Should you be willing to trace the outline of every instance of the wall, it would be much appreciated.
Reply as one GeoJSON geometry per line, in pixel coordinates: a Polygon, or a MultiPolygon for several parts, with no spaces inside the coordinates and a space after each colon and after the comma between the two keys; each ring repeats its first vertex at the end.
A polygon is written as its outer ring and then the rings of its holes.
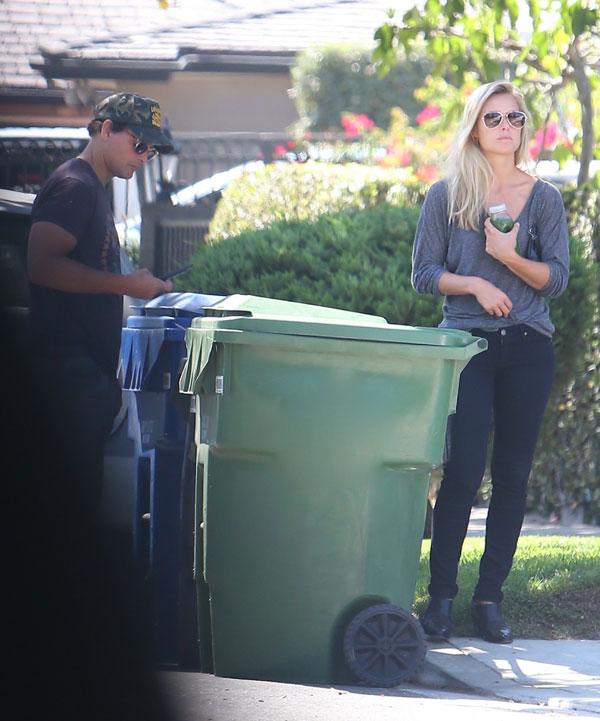
{"type": "Polygon", "coordinates": [[[288,96],[287,91],[292,85],[288,74],[254,73],[208,73],[180,72],[172,75],[167,83],[134,81],[119,81],[119,90],[129,90],[156,98],[160,103],[164,114],[168,116],[172,128],[175,132],[204,131],[230,132],[235,131],[282,131],[298,118],[293,102],[288,96]]]}

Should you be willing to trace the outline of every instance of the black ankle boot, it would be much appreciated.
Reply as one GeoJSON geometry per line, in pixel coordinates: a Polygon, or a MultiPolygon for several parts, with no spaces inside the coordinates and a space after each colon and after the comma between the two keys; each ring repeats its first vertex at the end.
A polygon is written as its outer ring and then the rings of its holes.
{"type": "Polygon", "coordinates": [[[440,599],[431,597],[426,609],[420,618],[420,622],[425,634],[431,638],[448,640],[452,630],[451,616],[453,599],[440,599]]]}
{"type": "Polygon", "coordinates": [[[471,613],[473,622],[481,637],[485,640],[494,643],[500,643],[502,644],[511,643],[513,639],[511,627],[506,623],[503,617],[499,603],[479,603],[473,602],[471,606],[471,613]]]}

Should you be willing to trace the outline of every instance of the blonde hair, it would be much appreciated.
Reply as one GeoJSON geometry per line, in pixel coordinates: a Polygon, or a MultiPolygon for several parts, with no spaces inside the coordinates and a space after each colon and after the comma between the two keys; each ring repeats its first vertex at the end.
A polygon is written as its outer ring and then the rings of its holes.
{"type": "MultiPolygon", "coordinates": [[[[471,136],[479,118],[484,104],[492,95],[508,93],[513,96],[520,110],[526,114],[529,122],[530,116],[521,93],[515,86],[508,82],[497,81],[480,86],[470,95],[465,105],[462,121],[447,160],[448,208],[449,222],[455,222],[459,227],[474,230],[479,230],[480,217],[485,207],[485,203],[493,178],[492,168],[479,147],[478,142],[471,136]]],[[[528,122],[526,122],[521,132],[520,144],[515,152],[515,165],[522,168],[527,167],[529,160],[528,144],[529,140],[528,122]]]]}

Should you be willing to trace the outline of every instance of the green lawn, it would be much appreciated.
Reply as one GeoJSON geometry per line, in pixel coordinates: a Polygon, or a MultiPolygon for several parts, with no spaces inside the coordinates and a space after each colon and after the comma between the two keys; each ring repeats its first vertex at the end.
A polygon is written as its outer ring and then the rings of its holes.
{"type": "MultiPolygon", "coordinates": [[[[513,629],[515,637],[546,639],[600,639],[600,537],[521,536],[511,573],[504,586],[503,612],[513,629]]],[[[470,603],[472,591],[477,581],[479,561],[483,551],[484,538],[468,537],[464,543],[458,581],[460,591],[455,601],[453,617],[456,636],[473,636],[473,628],[470,618],[470,603]]],[[[424,609],[427,599],[429,540],[423,540],[421,561],[415,596],[415,610],[417,614],[424,609]]]]}

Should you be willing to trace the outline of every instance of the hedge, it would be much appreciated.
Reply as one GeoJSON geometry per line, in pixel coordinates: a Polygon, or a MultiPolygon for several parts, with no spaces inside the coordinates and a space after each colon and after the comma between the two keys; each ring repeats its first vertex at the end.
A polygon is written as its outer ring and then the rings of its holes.
{"type": "MultiPolygon", "coordinates": [[[[219,294],[242,293],[324,305],[385,316],[392,323],[435,327],[441,318],[441,303],[431,297],[415,294],[410,284],[411,250],[424,186],[404,187],[399,173],[360,166],[309,164],[302,165],[278,164],[234,182],[225,192],[210,230],[209,243],[196,253],[193,270],[185,278],[185,290],[219,294]]],[[[539,442],[530,486],[529,505],[545,513],[558,512],[566,505],[585,504],[587,520],[600,518],[600,482],[598,470],[599,387],[598,382],[598,271],[593,259],[592,245],[597,226],[583,221],[576,202],[593,203],[588,194],[565,193],[571,228],[571,277],[567,291],[558,299],[551,301],[551,314],[556,327],[556,381],[539,442]]]]}
{"type": "Polygon", "coordinates": [[[419,207],[426,191],[426,185],[413,180],[407,181],[406,171],[367,166],[356,163],[340,164],[329,164],[310,161],[302,164],[282,162],[267,165],[257,171],[243,174],[226,189],[218,205],[207,235],[207,242],[212,243],[248,230],[261,230],[278,221],[288,221],[294,219],[314,221],[323,214],[352,208],[361,209],[371,208],[386,201],[396,205],[419,207]]]}
{"type": "Polygon", "coordinates": [[[418,295],[411,289],[410,276],[412,244],[419,212],[418,208],[395,207],[385,202],[372,208],[323,214],[314,221],[296,220],[275,222],[261,231],[247,231],[201,248],[194,258],[192,270],[186,275],[186,289],[206,293],[225,294],[241,293],[333,307],[384,316],[389,322],[413,325],[438,325],[442,305],[432,297],[418,295]]]}
{"type": "Polygon", "coordinates": [[[578,240],[577,247],[571,249],[571,274],[568,293],[553,303],[552,312],[557,325],[556,344],[563,347],[570,343],[574,351],[568,363],[561,363],[546,414],[536,455],[529,488],[529,504],[545,514],[559,515],[575,510],[575,517],[590,522],[600,524],[600,232],[600,177],[579,188],[567,187],[563,192],[569,227],[578,240]],[[581,314],[580,325],[571,324],[575,314],[581,314]]]}

